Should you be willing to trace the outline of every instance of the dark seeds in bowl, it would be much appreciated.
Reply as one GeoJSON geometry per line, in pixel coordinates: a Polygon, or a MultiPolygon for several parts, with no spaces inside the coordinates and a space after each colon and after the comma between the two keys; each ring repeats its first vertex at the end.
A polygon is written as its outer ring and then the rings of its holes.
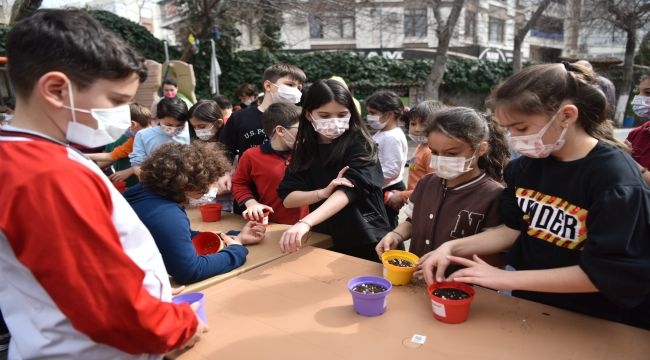
{"type": "Polygon", "coordinates": [[[381,293],[387,290],[387,288],[381,285],[370,283],[363,283],[353,287],[353,291],[365,294],[376,293],[381,293]]]}
{"type": "Polygon", "coordinates": [[[387,261],[389,264],[400,267],[413,267],[414,265],[413,263],[407,260],[403,259],[394,258],[387,261]]]}
{"type": "Polygon", "coordinates": [[[460,300],[469,298],[469,294],[459,289],[453,288],[437,288],[433,291],[433,295],[443,299],[452,300],[460,300]]]}

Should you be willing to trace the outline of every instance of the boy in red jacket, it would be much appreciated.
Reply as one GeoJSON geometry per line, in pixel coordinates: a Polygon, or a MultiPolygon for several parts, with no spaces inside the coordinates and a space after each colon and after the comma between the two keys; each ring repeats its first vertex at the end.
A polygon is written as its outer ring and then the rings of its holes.
{"type": "Polygon", "coordinates": [[[308,207],[285,208],[276,191],[289,163],[297,134],[300,114],[300,108],[292,104],[284,103],[274,103],[269,106],[262,116],[262,125],[265,133],[269,140],[258,147],[251,148],[242,155],[232,180],[232,192],[239,206],[246,209],[242,214],[246,218],[260,220],[264,217],[264,211],[270,212],[269,221],[284,224],[294,224],[308,213],[308,207]]]}

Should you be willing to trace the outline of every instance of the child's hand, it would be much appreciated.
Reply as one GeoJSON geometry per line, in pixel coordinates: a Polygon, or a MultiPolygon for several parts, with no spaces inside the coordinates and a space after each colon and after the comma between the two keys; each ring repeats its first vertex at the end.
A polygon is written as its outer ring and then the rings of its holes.
{"type": "Polygon", "coordinates": [[[396,249],[402,239],[394,232],[392,231],[387,233],[377,245],[375,250],[380,258],[383,253],[390,250],[396,249]]]}
{"type": "Polygon", "coordinates": [[[344,168],[340,170],[336,178],[331,181],[326,188],[317,190],[317,194],[319,198],[324,199],[328,198],[335,191],[337,187],[342,186],[346,186],[351,188],[355,186],[347,178],[343,177],[345,173],[349,168],[349,166],[345,166],[344,168]]]}
{"type": "Polygon", "coordinates": [[[304,235],[310,231],[311,227],[309,224],[303,221],[299,221],[282,234],[279,244],[282,252],[284,253],[288,252],[291,253],[299,250],[302,244],[302,239],[304,235]]]}
{"type": "Polygon", "coordinates": [[[450,258],[452,254],[447,243],[444,243],[436,249],[422,256],[418,262],[418,269],[412,276],[425,279],[427,284],[444,281],[445,279],[444,273],[450,262],[450,258]]]}
{"type": "Polygon", "coordinates": [[[208,326],[199,318],[196,312],[200,306],[199,302],[195,302],[190,305],[195,314],[197,318],[198,322],[197,328],[195,334],[184,344],[179,348],[165,354],[164,359],[175,359],[186,351],[190,348],[194,346],[200,339],[201,335],[209,330],[208,326]]]}
{"type": "Polygon", "coordinates": [[[115,173],[109,176],[109,179],[114,182],[121,181],[126,181],[134,172],[131,167],[128,169],[122,170],[115,173]]]}
{"type": "Polygon", "coordinates": [[[405,202],[402,197],[399,191],[391,191],[391,196],[387,199],[386,204],[388,206],[396,211],[398,211],[404,206],[405,202]]]}
{"type": "Polygon", "coordinates": [[[238,237],[242,244],[247,245],[251,245],[259,243],[263,240],[266,232],[266,227],[260,223],[253,221],[248,221],[245,225],[238,237]]]}
{"type": "Polygon", "coordinates": [[[268,210],[272,213],[275,211],[271,207],[263,204],[257,203],[250,206],[247,205],[247,209],[241,215],[247,220],[261,222],[264,216],[264,210],[268,210]]]}
{"type": "Polygon", "coordinates": [[[235,237],[220,232],[216,234],[223,240],[227,247],[228,246],[236,244],[239,245],[243,245],[242,242],[239,237],[235,236],[235,237]]]}

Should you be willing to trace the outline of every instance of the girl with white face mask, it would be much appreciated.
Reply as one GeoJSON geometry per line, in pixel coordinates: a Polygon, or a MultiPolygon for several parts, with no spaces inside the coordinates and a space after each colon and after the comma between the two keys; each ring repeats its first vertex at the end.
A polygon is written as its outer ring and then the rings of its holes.
{"type": "Polygon", "coordinates": [[[218,137],[219,131],[224,126],[224,122],[221,110],[216,102],[212,100],[199,100],[196,104],[191,107],[188,114],[189,120],[189,125],[190,137],[192,141],[196,140],[212,142],[216,142],[218,137]]]}
{"type": "Polygon", "coordinates": [[[399,96],[392,91],[384,90],[379,90],[370,95],[365,102],[368,114],[366,118],[369,126],[378,131],[372,136],[379,149],[379,158],[382,168],[384,179],[384,200],[391,227],[397,226],[400,207],[388,203],[393,196],[398,197],[397,192],[405,189],[404,176],[404,169],[407,161],[408,145],[404,132],[398,123],[404,116],[404,106],[399,96]]]}
{"type": "Polygon", "coordinates": [[[318,80],[310,87],[305,96],[291,161],[277,190],[286,208],[309,206],[310,213],[298,221],[281,236],[280,245],[283,252],[293,252],[299,250],[304,235],[312,229],[332,236],[334,245],[331,250],[378,262],[373,246],[390,230],[382,198],[383,176],[377,157],[377,150],[371,136],[361,121],[349,91],[337,80],[318,80]]]}
{"type": "Polygon", "coordinates": [[[593,72],[581,65],[564,63],[530,66],[511,76],[493,90],[488,102],[501,125],[509,130],[509,142],[522,156],[510,162],[504,171],[506,187],[499,201],[500,212],[504,225],[472,236],[448,242],[420,259],[421,273],[429,283],[445,279],[445,270],[451,262],[466,267],[449,275],[447,279],[475,284],[494,289],[512,290],[513,295],[562,308],[650,329],[650,190],[643,181],[638,166],[624,149],[624,145],[614,139],[611,124],[607,116],[607,101],[603,93],[597,88],[593,72]],[[505,271],[486,264],[480,257],[508,250],[507,261],[518,271],[505,271]]]}
{"type": "Polygon", "coordinates": [[[421,256],[448,241],[477,233],[501,223],[498,211],[498,198],[503,188],[501,174],[503,167],[508,159],[508,149],[502,130],[495,123],[469,108],[456,107],[440,110],[429,117],[424,131],[431,154],[430,166],[434,169],[434,173],[424,175],[417,184],[408,201],[406,212],[408,219],[385,236],[376,248],[378,254],[396,247],[406,239],[411,238],[409,251],[421,256]]]}

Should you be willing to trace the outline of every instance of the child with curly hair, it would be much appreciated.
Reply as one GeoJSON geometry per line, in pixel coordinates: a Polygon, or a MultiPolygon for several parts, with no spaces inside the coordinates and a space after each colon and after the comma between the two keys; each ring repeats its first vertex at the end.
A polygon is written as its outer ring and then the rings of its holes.
{"type": "Polygon", "coordinates": [[[231,237],[221,234],[228,247],[217,253],[198,256],[191,240],[199,232],[191,230],[189,219],[183,207],[188,198],[200,198],[209,190],[209,186],[213,183],[229,169],[228,160],[215,144],[196,142],[187,145],[171,142],[161,146],[142,164],[141,183],[125,191],[124,196],[151,233],[161,253],[167,270],[178,284],[188,284],[230,271],[242,265],[245,261],[248,250],[242,245],[258,243],[264,238],[265,228],[260,224],[248,222],[238,236],[231,237]]]}

